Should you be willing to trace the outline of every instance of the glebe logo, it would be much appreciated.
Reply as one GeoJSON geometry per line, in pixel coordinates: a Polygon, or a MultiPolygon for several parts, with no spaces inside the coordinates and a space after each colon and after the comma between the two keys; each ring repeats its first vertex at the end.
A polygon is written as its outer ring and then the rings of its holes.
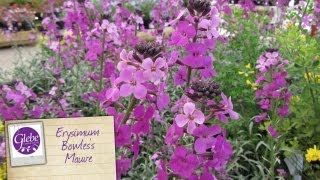
{"type": "Polygon", "coordinates": [[[39,147],[40,143],[40,137],[37,131],[32,128],[28,127],[24,127],[16,131],[16,132],[13,137],[13,145],[16,150],[20,153],[26,155],[32,154],[32,153],[36,152],[39,147]]]}

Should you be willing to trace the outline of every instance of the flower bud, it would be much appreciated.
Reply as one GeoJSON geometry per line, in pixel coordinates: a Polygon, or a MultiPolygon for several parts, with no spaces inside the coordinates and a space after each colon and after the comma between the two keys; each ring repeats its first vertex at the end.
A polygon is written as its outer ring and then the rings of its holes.
{"type": "Polygon", "coordinates": [[[158,56],[162,55],[161,54],[162,48],[158,43],[152,42],[144,42],[137,44],[135,47],[136,52],[139,53],[139,54],[144,56],[144,58],[150,57],[151,58],[158,56]]]}
{"type": "Polygon", "coordinates": [[[190,96],[191,99],[199,99],[204,98],[213,99],[218,96],[220,96],[221,92],[220,86],[214,81],[196,81],[191,83],[191,88],[193,91],[193,93],[189,93],[188,96],[190,96]]]}
{"type": "Polygon", "coordinates": [[[188,9],[190,13],[190,14],[194,16],[194,11],[198,13],[197,15],[200,16],[206,16],[211,10],[211,6],[210,1],[206,0],[189,0],[189,4],[188,9]]]}

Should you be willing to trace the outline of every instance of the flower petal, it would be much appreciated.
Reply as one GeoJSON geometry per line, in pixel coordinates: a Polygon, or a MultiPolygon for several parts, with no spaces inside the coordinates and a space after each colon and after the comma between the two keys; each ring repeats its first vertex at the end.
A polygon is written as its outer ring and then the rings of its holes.
{"type": "Polygon", "coordinates": [[[142,67],[147,70],[152,68],[152,67],[154,64],[151,58],[145,58],[147,59],[143,60],[142,67]]]}
{"type": "Polygon", "coordinates": [[[206,152],[207,147],[206,142],[204,138],[198,138],[195,142],[195,143],[194,147],[196,152],[198,153],[202,153],[206,152]]]}
{"type": "Polygon", "coordinates": [[[197,110],[195,110],[193,114],[194,118],[194,121],[198,124],[203,124],[205,120],[205,116],[204,115],[201,111],[197,110]]]}
{"type": "Polygon", "coordinates": [[[196,125],[195,122],[191,121],[188,122],[187,132],[190,134],[192,134],[195,129],[196,129],[196,125]]]}
{"type": "Polygon", "coordinates": [[[124,97],[126,97],[130,95],[131,93],[132,95],[132,88],[130,84],[123,84],[120,88],[120,95],[124,97]]]}
{"type": "Polygon", "coordinates": [[[157,59],[154,64],[155,66],[155,68],[156,66],[158,70],[159,69],[165,66],[165,60],[162,58],[157,58],[157,59]]]}
{"type": "Polygon", "coordinates": [[[193,113],[195,109],[195,104],[190,102],[188,102],[184,104],[183,110],[186,115],[189,115],[193,113]]]}
{"type": "Polygon", "coordinates": [[[134,89],[134,96],[138,99],[142,99],[146,96],[147,92],[147,89],[145,88],[146,87],[140,84],[137,84],[134,89]]]}
{"type": "Polygon", "coordinates": [[[185,115],[181,114],[180,114],[176,116],[175,121],[178,126],[179,127],[183,127],[188,123],[188,119],[185,115]]]}

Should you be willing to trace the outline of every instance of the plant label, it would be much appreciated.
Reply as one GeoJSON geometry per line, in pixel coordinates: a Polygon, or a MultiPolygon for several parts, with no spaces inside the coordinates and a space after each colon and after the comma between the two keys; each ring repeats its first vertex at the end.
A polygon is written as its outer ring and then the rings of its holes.
{"type": "Polygon", "coordinates": [[[92,179],[97,180],[116,179],[116,170],[114,132],[114,126],[113,117],[85,117],[81,118],[54,119],[38,120],[5,121],[6,130],[7,166],[7,176],[9,180],[43,179],[58,180],[62,179],[67,180],[74,180],[72,179],[83,180],[92,179]]]}

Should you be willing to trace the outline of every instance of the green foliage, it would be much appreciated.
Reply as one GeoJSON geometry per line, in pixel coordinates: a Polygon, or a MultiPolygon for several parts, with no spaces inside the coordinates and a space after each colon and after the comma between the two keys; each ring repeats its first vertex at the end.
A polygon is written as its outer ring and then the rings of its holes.
{"type": "Polygon", "coordinates": [[[226,17],[226,28],[228,32],[233,32],[234,36],[230,37],[228,44],[218,44],[216,52],[214,54],[217,60],[213,63],[218,74],[217,80],[220,84],[224,92],[229,95],[235,100],[238,100],[235,104],[237,112],[239,112],[243,116],[249,118],[257,114],[257,110],[254,97],[254,90],[246,84],[246,80],[250,79],[252,82],[255,77],[254,73],[249,76],[250,77],[241,76],[237,73],[247,70],[244,67],[250,63],[253,71],[258,58],[265,48],[260,39],[260,34],[261,28],[257,24],[262,24],[263,19],[258,19],[252,13],[248,20],[243,18],[242,11],[236,9],[233,17],[226,17]]]}
{"type": "Polygon", "coordinates": [[[142,12],[144,16],[145,19],[151,19],[151,12],[155,4],[155,0],[146,0],[144,1],[140,3],[139,3],[138,7],[142,12]]]}
{"type": "Polygon", "coordinates": [[[280,45],[280,49],[283,57],[289,60],[291,64],[290,68],[288,70],[292,80],[291,90],[294,95],[293,100],[290,107],[292,112],[290,124],[286,124],[283,126],[284,130],[292,132],[291,137],[297,137],[299,144],[299,148],[303,150],[307,149],[310,146],[319,142],[320,136],[319,116],[320,116],[320,76],[320,68],[319,64],[320,58],[320,40],[303,33],[298,27],[291,27],[284,31],[283,31],[277,35],[277,39],[280,45]]]}

